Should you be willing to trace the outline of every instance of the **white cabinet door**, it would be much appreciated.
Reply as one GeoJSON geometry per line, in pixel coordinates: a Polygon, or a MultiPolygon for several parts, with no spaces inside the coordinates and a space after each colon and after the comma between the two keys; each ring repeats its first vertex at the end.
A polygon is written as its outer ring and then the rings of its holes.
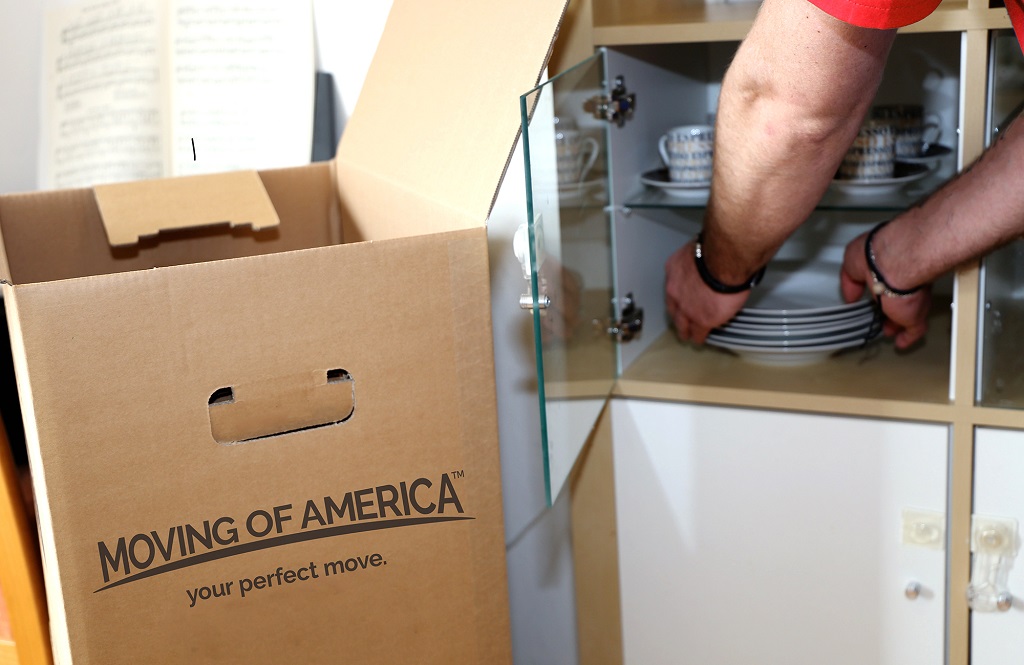
{"type": "Polygon", "coordinates": [[[944,654],[945,536],[948,430],[947,426],[625,400],[615,400],[612,413],[616,499],[625,661],[629,665],[704,663],[719,665],[833,665],[942,664],[944,654]],[[905,595],[907,585],[916,582],[921,590],[914,600],[905,595]],[[912,510],[908,536],[904,535],[904,510],[912,510]]]}
{"type": "MultiPolygon", "coordinates": [[[[975,436],[975,454],[973,511],[976,524],[978,519],[993,519],[1006,523],[1024,521],[1024,432],[977,428],[975,436]]],[[[1024,573],[1019,553],[1002,564],[1000,586],[1004,586],[1014,597],[1011,607],[1006,611],[974,611],[971,618],[971,665],[1002,665],[1021,661],[1024,657],[1024,573]]],[[[1011,548],[1020,550],[1019,535],[1011,548]]]]}

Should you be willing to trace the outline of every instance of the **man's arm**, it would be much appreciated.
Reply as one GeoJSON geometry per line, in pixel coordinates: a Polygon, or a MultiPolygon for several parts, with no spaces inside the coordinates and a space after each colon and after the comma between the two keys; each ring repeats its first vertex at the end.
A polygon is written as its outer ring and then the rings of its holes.
{"type": "MultiPolygon", "coordinates": [[[[939,276],[963,262],[977,257],[1008,242],[1024,233],[1024,187],[1020,184],[1024,169],[1024,120],[1017,118],[995,144],[975,164],[924,201],[895,218],[872,237],[872,251],[878,272],[891,287],[902,290],[929,283],[939,276]]],[[[928,312],[925,292],[902,298],[883,296],[879,300],[888,320],[886,333],[894,335],[897,348],[907,348],[926,333],[928,312]]],[[[844,297],[852,301],[862,295],[866,284],[873,281],[864,255],[865,234],[852,241],[846,249],[841,280],[844,297]]]]}
{"type": "MultiPolygon", "coordinates": [[[[858,28],[837,20],[805,0],[765,0],[752,29],[741,46],[723,82],[717,119],[713,182],[703,233],[704,264],[718,281],[729,285],[741,284],[767,262],[793,230],[807,218],[821,198],[857,132],[877,90],[895,31],[858,28]]],[[[675,253],[666,264],[666,304],[680,337],[702,343],[710,329],[728,321],[744,304],[747,293],[724,295],[709,289],[696,272],[692,242],[675,253]]]]}

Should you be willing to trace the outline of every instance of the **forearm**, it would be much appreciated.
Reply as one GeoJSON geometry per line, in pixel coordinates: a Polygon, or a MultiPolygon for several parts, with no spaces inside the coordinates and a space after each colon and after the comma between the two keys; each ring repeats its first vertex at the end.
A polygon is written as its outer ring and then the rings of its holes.
{"type": "Polygon", "coordinates": [[[977,257],[1008,242],[1024,233],[1024,189],[1021,185],[1021,175],[1024,171],[1024,120],[1018,118],[1007,130],[998,142],[972,166],[923,202],[897,217],[873,238],[872,247],[878,269],[893,287],[906,288],[927,283],[963,262],[977,257]]]}
{"type": "Polygon", "coordinates": [[[809,216],[825,191],[873,99],[894,32],[855,28],[834,19],[803,0],[765,0],[754,28],[744,41],[725,79],[719,104],[713,186],[703,231],[709,267],[721,282],[740,283],[770,258],[790,233],[809,216]]]}

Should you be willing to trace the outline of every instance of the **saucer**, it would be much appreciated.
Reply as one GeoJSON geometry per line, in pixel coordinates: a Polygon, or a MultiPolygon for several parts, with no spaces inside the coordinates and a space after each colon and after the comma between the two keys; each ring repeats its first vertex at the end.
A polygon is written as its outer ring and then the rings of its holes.
{"type": "Polygon", "coordinates": [[[896,161],[895,177],[863,180],[832,179],[831,188],[841,193],[860,196],[877,196],[895,193],[907,184],[921,179],[929,175],[930,169],[926,163],[914,163],[901,161],[896,161]]]}
{"type": "Polygon", "coordinates": [[[663,168],[645,172],[639,177],[642,184],[660,189],[670,196],[688,198],[705,196],[709,193],[710,182],[690,183],[676,182],[669,179],[667,168],[663,168]]]}
{"type": "Polygon", "coordinates": [[[558,189],[559,202],[574,202],[584,198],[594,197],[602,194],[601,188],[604,183],[603,179],[596,179],[579,182],[574,184],[559,186],[558,189]]]}
{"type": "Polygon", "coordinates": [[[913,164],[933,164],[952,153],[952,148],[941,144],[930,144],[927,150],[920,155],[911,157],[907,156],[900,157],[900,161],[913,164]]]}

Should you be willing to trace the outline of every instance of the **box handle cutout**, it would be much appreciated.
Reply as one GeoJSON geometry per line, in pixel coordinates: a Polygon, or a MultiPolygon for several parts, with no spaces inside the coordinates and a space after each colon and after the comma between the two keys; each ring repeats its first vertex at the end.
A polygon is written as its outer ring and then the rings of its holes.
{"type": "Polygon", "coordinates": [[[355,381],[347,370],[339,368],[330,369],[218,388],[209,395],[208,408],[211,430],[214,440],[223,445],[233,445],[292,433],[310,429],[338,425],[350,419],[355,411],[355,381]]]}
{"type": "Polygon", "coordinates": [[[234,399],[233,391],[229,386],[224,388],[221,388],[213,392],[210,397],[208,403],[209,405],[220,404],[233,403],[234,399]]]}

